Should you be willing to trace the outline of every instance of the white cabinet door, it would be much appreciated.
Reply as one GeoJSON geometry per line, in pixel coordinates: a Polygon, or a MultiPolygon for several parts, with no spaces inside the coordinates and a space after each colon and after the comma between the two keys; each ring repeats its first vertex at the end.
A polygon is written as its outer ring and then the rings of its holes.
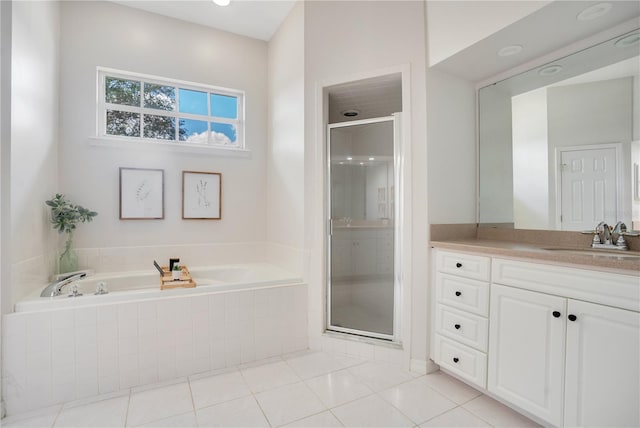
{"type": "Polygon", "coordinates": [[[565,355],[566,299],[555,296],[492,284],[490,302],[490,323],[488,363],[488,390],[500,397],[554,425],[561,426],[563,418],[563,378],[565,355]]]}
{"type": "Polygon", "coordinates": [[[568,306],[566,372],[565,387],[565,426],[579,426],[636,427],[640,426],[640,313],[579,301],[569,300],[568,306]]]}

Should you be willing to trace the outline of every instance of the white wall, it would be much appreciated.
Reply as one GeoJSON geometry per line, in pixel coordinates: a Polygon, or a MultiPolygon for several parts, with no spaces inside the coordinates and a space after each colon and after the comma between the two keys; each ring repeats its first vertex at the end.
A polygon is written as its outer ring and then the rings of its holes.
{"type": "Polygon", "coordinates": [[[304,70],[304,2],[298,2],[268,44],[269,125],[269,142],[267,154],[267,237],[270,247],[267,253],[271,261],[282,265],[302,274],[304,241],[304,70]]]}
{"type": "Polygon", "coordinates": [[[12,20],[11,147],[11,207],[12,299],[16,300],[29,290],[44,283],[53,268],[56,234],[52,229],[44,201],[51,198],[57,190],[58,176],[58,105],[59,39],[59,4],[55,2],[14,2],[12,20]]]}
{"type": "Polygon", "coordinates": [[[107,2],[63,2],[62,9],[60,130],[60,189],[73,201],[99,212],[93,223],[80,225],[75,238],[75,247],[153,246],[162,244],[265,241],[266,237],[266,215],[267,77],[267,46],[265,42],[231,34],[107,2]],[[96,133],[96,66],[101,66],[189,81],[244,90],[246,94],[246,145],[252,151],[249,157],[232,157],[165,150],[94,146],[91,139],[96,133]],[[165,170],[165,220],[119,221],[118,167],[160,168],[165,170]],[[222,221],[181,220],[181,170],[222,172],[222,221]]]}
{"type": "Polygon", "coordinates": [[[514,227],[520,229],[550,229],[549,218],[549,177],[548,154],[547,121],[547,87],[512,97],[513,160],[513,171],[514,227]]]}
{"type": "MultiPolygon", "coordinates": [[[[412,235],[406,236],[408,246],[404,256],[412,268],[404,272],[405,298],[403,312],[412,316],[411,320],[402,320],[407,362],[409,357],[426,365],[427,351],[427,270],[425,262],[427,255],[428,228],[426,198],[426,127],[425,72],[424,3],[408,1],[313,1],[305,3],[305,170],[309,179],[305,181],[305,247],[309,249],[307,277],[310,293],[309,317],[310,323],[310,346],[320,346],[324,326],[325,276],[325,242],[323,156],[324,150],[322,112],[319,108],[316,90],[319,85],[343,82],[360,78],[377,70],[409,64],[411,76],[410,89],[411,101],[410,128],[403,128],[410,133],[411,155],[405,162],[413,177],[407,185],[412,189],[405,195],[410,210],[408,218],[414,218],[410,224],[412,235]]],[[[373,357],[376,350],[364,347],[363,353],[373,357]]]]}
{"type": "Polygon", "coordinates": [[[433,224],[476,223],[476,216],[477,157],[475,125],[476,103],[476,86],[471,82],[431,68],[427,71],[427,104],[429,213],[429,222],[433,224]]]}
{"type": "Polygon", "coordinates": [[[482,1],[478,0],[456,1],[442,1],[426,0],[427,10],[428,65],[432,66],[534,12],[551,2],[542,0],[526,1],[482,1]]]}

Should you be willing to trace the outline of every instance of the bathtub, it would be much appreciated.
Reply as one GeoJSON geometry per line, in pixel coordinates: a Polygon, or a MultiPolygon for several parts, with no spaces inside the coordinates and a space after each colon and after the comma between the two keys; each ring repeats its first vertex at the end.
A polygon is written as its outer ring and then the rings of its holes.
{"type": "Polygon", "coordinates": [[[148,271],[89,275],[78,283],[82,297],[67,297],[70,290],[65,287],[63,296],[40,298],[41,289],[15,305],[15,312],[2,316],[3,397],[8,416],[61,403],[175,379],[308,349],[308,286],[295,274],[266,263],[249,264],[190,268],[192,275],[197,283],[196,288],[181,288],[161,291],[157,272],[148,271]],[[109,293],[104,295],[93,295],[98,282],[105,282],[109,293]]]}
{"type": "Polygon", "coordinates": [[[117,273],[103,273],[90,275],[81,280],[74,282],[82,296],[69,297],[72,284],[66,285],[61,296],[53,297],[40,297],[41,290],[36,290],[27,297],[15,304],[15,312],[34,311],[110,303],[122,301],[152,299],[168,296],[175,296],[256,288],[274,285],[300,283],[302,279],[290,272],[273,265],[265,263],[255,263],[251,264],[199,267],[190,268],[191,275],[198,286],[194,288],[179,288],[168,290],[160,290],[159,273],[154,270],[117,273]],[[109,294],[95,295],[99,283],[104,283],[109,294]]]}

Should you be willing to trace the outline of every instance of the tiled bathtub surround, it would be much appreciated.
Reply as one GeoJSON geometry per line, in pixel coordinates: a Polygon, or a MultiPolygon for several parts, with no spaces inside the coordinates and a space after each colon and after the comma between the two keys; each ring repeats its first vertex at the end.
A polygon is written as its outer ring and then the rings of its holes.
{"type": "Polygon", "coordinates": [[[307,287],[304,283],[242,291],[234,291],[179,297],[165,297],[148,301],[94,306],[37,312],[12,313],[3,317],[3,395],[9,415],[68,401],[232,366],[307,348],[307,287]]]}
{"type": "Polygon", "coordinates": [[[223,243],[201,244],[122,247],[94,248],[80,248],[75,250],[78,256],[79,269],[92,269],[98,272],[112,272],[153,269],[152,261],[156,260],[162,265],[167,265],[170,258],[180,258],[181,263],[190,266],[205,266],[227,264],[264,262],[266,258],[266,242],[239,242],[235,243],[223,243]]]}

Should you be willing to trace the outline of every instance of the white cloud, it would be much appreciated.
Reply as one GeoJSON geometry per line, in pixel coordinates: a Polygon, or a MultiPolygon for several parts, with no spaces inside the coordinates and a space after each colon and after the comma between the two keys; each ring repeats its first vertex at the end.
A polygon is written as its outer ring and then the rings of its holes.
{"type": "MultiPolygon", "coordinates": [[[[230,145],[234,144],[225,134],[217,132],[211,132],[211,139],[210,143],[218,145],[230,145]]],[[[189,136],[185,141],[189,143],[208,144],[209,142],[208,137],[208,133],[209,132],[205,131],[201,133],[195,133],[189,136]]]]}

